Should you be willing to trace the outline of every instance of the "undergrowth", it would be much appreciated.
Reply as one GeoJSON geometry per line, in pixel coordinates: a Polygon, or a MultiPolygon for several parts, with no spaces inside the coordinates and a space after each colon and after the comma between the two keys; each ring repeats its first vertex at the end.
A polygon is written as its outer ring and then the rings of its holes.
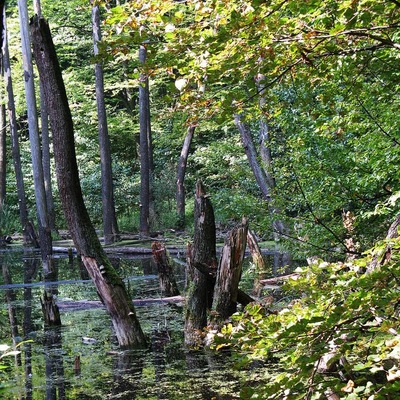
{"type": "Polygon", "coordinates": [[[229,348],[234,351],[238,366],[243,367],[257,362],[270,363],[274,372],[267,377],[267,383],[259,387],[248,387],[242,390],[242,398],[291,400],[300,399],[348,399],[387,400],[398,399],[400,395],[400,336],[399,332],[400,294],[400,241],[392,239],[390,259],[370,273],[365,272],[374,254],[385,251],[387,244],[383,242],[363,258],[346,262],[330,263],[321,261],[297,270],[299,278],[289,280],[284,289],[294,300],[279,310],[272,311],[258,303],[251,303],[243,312],[235,314],[232,319],[214,338],[214,349],[229,348]]]}

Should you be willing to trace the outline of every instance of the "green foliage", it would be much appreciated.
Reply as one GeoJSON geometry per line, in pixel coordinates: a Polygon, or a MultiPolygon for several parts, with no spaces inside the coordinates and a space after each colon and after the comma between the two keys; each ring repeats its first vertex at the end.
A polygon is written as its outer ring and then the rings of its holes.
{"type": "Polygon", "coordinates": [[[1,230],[2,234],[7,235],[12,234],[21,230],[21,226],[18,213],[14,208],[4,204],[0,209],[0,222],[1,230]]]}
{"type": "MultiPolygon", "coordinates": [[[[400,389],[400,335],[398,331],[400,275],[400,240],[390,242],[393,247],[391,260],[370,273],[363,273],[373,254],[357,260],[340,263],[317,262],[308,267],[298,269],[299,279],[291,279],[286,285],[285,290],[294,299],[289,305],[281,305],[273,311],[257,303],[250,304],[243,313],[234,314],[232,320],[215,338],[214,346],[217,350],[228,346],[236,351],[239,366],[257,360],[271,363],[276,372],[270,376],[265,386],[254,389],[254,398],[275,399],[322,399],[330,390],[344,399],[396,399],[400,389]]],[[[386,247],[386,242],[375,246],[374,252],[379,256],[386,247]]]]}

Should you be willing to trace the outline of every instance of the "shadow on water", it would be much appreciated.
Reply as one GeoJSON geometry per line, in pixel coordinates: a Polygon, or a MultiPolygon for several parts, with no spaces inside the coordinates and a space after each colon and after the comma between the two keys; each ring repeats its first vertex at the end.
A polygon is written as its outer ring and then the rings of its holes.
{"type": "MultiPolygon", "coordinates": [[[[149,337],[150,349],[138,351],[122,351],[118,348],[109,317],[103,309],[78,308],[61,310],[62,327],[44,326],[40,300],[45,290],[55,295],[60,303],[64,301],[84,302],[98,299],[95,287],[89,279],[85,270],[77,259],[60,258],[55,260],[54,270],[45,275],[38,260],[28,256],[15,253],[0,255],[2,274],[0,281],[0,294],[5,301],[0,311],[0,343],[19,345],[20,355],[1,359],[8,368],[0,371],[0,398],[28,400],[100,399],[238,399],[242,384],[249,379],[249,372],[235,370],[229,357],[205,351],[188,351],[183,348],[183,304],[154,304],[136,308],[143,329],[149,337]]],[[[141,258],[137,260],[120,258],[113,260],[114,266],[125,281],[130,295],[136,299],[160,298],[157,271],[150,259],[141,258]]],[[[185,282],[185,268],[177,263],[176,279],[182,289],[185,282]]]]}

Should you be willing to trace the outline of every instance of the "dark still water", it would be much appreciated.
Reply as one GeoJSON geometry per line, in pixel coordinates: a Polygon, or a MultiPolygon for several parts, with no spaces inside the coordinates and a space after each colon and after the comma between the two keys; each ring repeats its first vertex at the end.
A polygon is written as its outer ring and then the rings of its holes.
{"type": "MultiPolygon", "coordinates": [[[[226,399],[240,398],[239,392],[250,381],[257,380],[253,374],[261,375],[264,371],[237,371],[229,357],[205,351],[188,351],[182,348],[184,304],[152,304],[145,306],[136,306],[136,312],[150,343],[149,349],[138,351],[119,351],[109,317],[102,308],[88,308],[86,301],[98,300],[95,288],[76,259],[72,261],[62,258],[56,260],[58,273],[45,279],[41,264],[36,258],[16,253],[0,253],[0,264],[2,271],[0,279],[0,295],[3,301],[0,311],[0,344],[9,344],[12,348],[13,338],[19,345],[20,355],[3,357],[0,362],[8,368],[0,370],[0,399],[9,399],[226,399]],[[45,330],[40,301],[45,289],[55,294],[60,307],[62,326],[58,329],[45,330]]],[[[150,259],[120,259],[113,260],[117,270],[124,279],[130,294],[135,299],[159,298],[158,277],[150,259]]],[[[182,290],[184,281],[184,267],[177,264],[177,279],[182,290]]]]}

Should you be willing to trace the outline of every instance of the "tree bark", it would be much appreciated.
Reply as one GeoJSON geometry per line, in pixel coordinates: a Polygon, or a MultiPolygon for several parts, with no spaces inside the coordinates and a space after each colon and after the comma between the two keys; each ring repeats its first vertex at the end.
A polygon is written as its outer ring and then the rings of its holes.
{"type": "MultiPolygon", "coordinates": [[[[3,90],[1,90],[0,99],[1,103],[0,108],[0,211],[1,211],[5,201],[6,195],[6,173],[7,159],[6,154],[7,156],[6,145],[6,116],[4,100],[4,95],[3,90]]],[[[1,66],[1,76],[4,77],[4,65],[2,61],[1,66]]]]}
{"type": "Polygon", "coordinates": [[[241,135],[242,141],[249,163],[263,196],[266,201],[271,202],[271,191],[269,186],[268,186],[266,174],[261,167],[257,159],[257,153],[252,139],[250,130],[249,126],[245,123],[243,123],[240,115],[235,115],[235,123],[241,135]]]}
{"type": "Polygon", "coordinates": [[[57,305],[52,294],[48,294],[45,290],[42,298],[40,299],[42,310],[44,317],[45,325],[48,327],[61,326],[61,319],[58,306],[57,305]]]}
{"type": "Polygon", "coordinates": [[[193,245],[188,248],[188,274],[191,278],[185,320],[185,345],[188,347],[194,347],[199,346],[202,341],[201,333],[203,329],[207,324],[207,311],[212,307],[212,297],[217,267],[215,218],[213,208],[210,200],[206,193],[202,184],[199,180],[196,185],[195,204],[195,225],[193,245]]]}
{"type": "Polygon", "coordinates": [[[116,335],[121,347],[142,347],[146,345],[146,340],[140,326],[132,303],[127,293],[124,283],[115,271],[102,248],[83,201],[75,152],[73,123],[60,68],[48,24],[44,19],[36,16],[31,20],[31,31],[33,43],[33,50],[43,87],[53,135],[53,143],[57,177],[60,197],[64,212],[72,238],[84,264],[97,289],[99,296],[111,317],[116,335]]]}
{"type": "Polygon", "coordinates": [[[46,268],[50,270],[52,268],[48,265],[52,252],[52,244],[51,231],[49,224],[47,209],[47,204],[44,183],[41,148],[38,124],[36,99],[34,83],[34,79],[32,58],[29,31],[28,11],[26,0],[18,0],[18,7],[19,13],[22,48],[22,58],[24,73],[26,100],[29,130],[29,137],[31,149],[31,154],[33,175],[37,213],[38,217],[39,235],[42,260],[46,268]]]}
{"type": "MultiPolygon", "coordinates": [[[[139,111],[140,133],[140,164],[141,178],[140,201],[140,231],[143,236],[149,236],[150,228],[150,224],[149,220],[150,216],[150,179],[149,146],[148,134],[149,122],[149,116],[150,114],[148,108],[149,102],[147,97],[148,91],[147,89],[148,83],[147,75],[143,71],[140,75],[139,94],[139,111]]],[[[141,45],[139,51],[139,62],[143,65],[146,60],[146,49],[144,45],[141,45]]]]}
{"type": "MultiPolygon", "coordinates": [[[[246,124],[242,122],[240,115],[235,115],[235,122],[241,135],[245,151],[251,168],[264,198],[268,203],[268,208],[270,216],[271,216],[273,236],[276,243],[280,240],[281,236],[285,234],[285,227],[279,217],[281,211],[272,205],[272,193],[275,188],[275,180],[270,172],[267,173],[261,166],[257,158],[257,154],[251,135],[250,127],[246,124]]],[[[274,259],[275,268],[282,267],[282,263],[287,260],[290,262],[290,257],[286,254],[276,252],[274,259]]],[[[265,134],[267,126],[265,121],[261,121],[261,129],[265,130],[261,134],[265,134]]],[[[266,153],[267,149],[263,149],[264,156],[267,157],[266,153]]]]}
{"type": "MultiPolygon", "coordinates": [[[[259,123],[259,130],[260,152],[261,159],[263,164],[263,168],[268,186],[272,189],[274,189],[276,184],[275,179],[272,173],[272,155],[270,143],[270,139],[269,128],[268,124],[263,115],[261,115],[259,123]]],[[[255,79],[257,88],[259,95],[259,105],[261,113],[263,112],[263,109],[266,103],[265,94],[265,88],[264,84],[265,76],[261,74],[258,74],[255,79]]]]}
{"type": "Polygon", "coordinates": [[[177,174],[177,189],[176,193],[177,213],[177,219],[178,217],[177,225],[178,229],[185,229],[185,188],[184,183],[189,152],[195,129],[193,125],[188,128],[184,141],[180,155],[178,163],[177,174]]]}
{"type": "MultiPolygon", "coordinates": [[[[392,251],[392,245],[388,244],[383,252],[378,253],[373,256],[372,260],[367,267],[367,273],[370,273],[378,267],[382,265],[386,262],[391,259],[392,251]]],[[[387,240],[396,238],[399,236],[400,218],[400,214],[398,214],[393,222],[389,228],[386,238],[387,240]]]]}
{"type": "Polygon", "coordinates": [[[171,297],[180,295],[180,293],[176,281],[170,259],[164,244],[157,242],[152,242],[152,250],[153,258],[157,266],[161,295],[164,297],[171,297]]]}
{"type": "Polygon", "coordinates": [[[214,297],[211,316],[211,325],[215,324],[218,326],[222,323],[235,312],[237,311],[238,295],[238,286],[241,278],[242,266],[246,248],[248,225],[247,219],[243,219],[242,223],[236,227],[231,231],[229,236],[226,240],[222,252],[218,268],[213,299],[214,297]]]}
{"type": "Polygon", "coordinates": [[[25,189],[24,185],[21,161],[18,130],[17,129],[16,114],[14,96],[12,81],[10,59],[8,45],[8,41],[6,23],[6,17],[5,8],[3,8],[3,18],[2,18],[4,30],[2,48],[2,57],[4,68],[4,77],[8,100],[7,105],[11,137],[11,141],[12,155],[15,174],[20,220],[24,238],[24,245],[29,242],[25,228],[28,223],[28,214],[27,210],[25,189]]]}
{"type": "MultiPolygon", "coordinates": [[[[44,100],[43,88],[40,82],[40,114],[41,128],[42,150],[42,158],[43,172],[44,186],[46,199],[49,228],[54,231],[56,231],[55,220],[55,211],[53,198],[52,181],[51,168],[50,145],[49,124],[47,107],[44,100]]],[[[41,4],[40,0],[33,0],[34,13],[40,17],[42,16],[41,4]]]]}
{"type": "Polygon", "coordinates": [[[253,288],[253,294],[259,298],[263,286],[259,281],[264,278],[264,273],[265,275],[266,269],[265,262],[254,234],[250,229],[248,229],[247,238],[247,244],[251,254],[253,263],[255,270],[255,276],[253,288]]]}
{"type": "MultiPolygon", "coordinates": [[[[101,165],[102,195],[103,228],[104,232],[104,243],[109,244],[114,243],[118,238],[119,233],[115,209],[113,181],[112,166],[111,150],[109,134],[108,130],[104,91],[104,77],[102,64],[96,61],[95,68],[95,80],[97,107],[99,141],[101,165]]],[[[94,54],[96,57],[99,53],[97,43],[101,41],[100,18],[100,10],[97,4],[92,7],[92,18],[94,49],[94,54]]]]}

